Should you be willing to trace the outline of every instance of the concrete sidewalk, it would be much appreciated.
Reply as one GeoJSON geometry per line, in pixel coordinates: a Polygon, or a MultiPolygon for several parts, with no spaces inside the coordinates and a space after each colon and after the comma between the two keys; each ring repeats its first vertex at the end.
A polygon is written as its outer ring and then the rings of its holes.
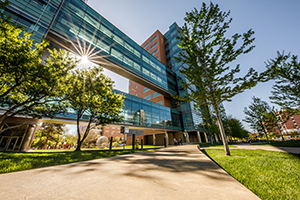
{"type": "Polygon", "coordinates": [[[198,150],[196,145],[183,145],[146,152],[126,155],[71,164],[12,173],[0,175],[0,199],[102,199],[106,200],[119,199],[141,200],[146,199],[171,199],[169,200],[183,199],[187,200],[192,199],[226,199],[231,200],[236,199],[240,200],[247,199],[259,199],[258,197],[233,178],[198,150]]]}

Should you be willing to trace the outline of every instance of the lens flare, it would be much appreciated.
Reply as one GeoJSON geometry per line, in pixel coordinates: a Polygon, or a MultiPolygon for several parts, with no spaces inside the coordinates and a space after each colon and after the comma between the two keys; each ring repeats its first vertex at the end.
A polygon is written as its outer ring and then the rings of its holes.
{"type": "Polygon", "coordinates": [[[81,58],[81,62],[85,64],[89,62],[89,60],[87,56],[82,56],[81,58]]]}

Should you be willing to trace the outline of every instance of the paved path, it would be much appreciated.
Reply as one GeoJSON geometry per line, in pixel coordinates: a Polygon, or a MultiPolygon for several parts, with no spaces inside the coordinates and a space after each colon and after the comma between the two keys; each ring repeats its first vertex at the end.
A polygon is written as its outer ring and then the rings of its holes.
{"type": "Polygon", "coordinates": [[[96,160],[31,170],[0,175],[0,199],[98,199],[111,200],[116,199],[129,200],[141,200],[145,199],[154,200],[159,199],[169,200],[185,199],[183,200],[196,199],[202,199],[206,200],[211,199],[233,200],[260,199],[214,163],[198,150],[196,145],[184,145],[152,151],[96,160]]]}

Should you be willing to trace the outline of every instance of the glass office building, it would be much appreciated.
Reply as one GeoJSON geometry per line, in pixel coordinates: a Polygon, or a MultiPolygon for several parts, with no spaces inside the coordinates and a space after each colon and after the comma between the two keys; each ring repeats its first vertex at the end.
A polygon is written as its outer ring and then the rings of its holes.
{"type": "MultiPolygon", "coordinates": [[[[166,57],[167,65],[177,76],[178,91],[178,95],[181,97],[185,97],[186,95],[184,94],[189,93],[189,89],[183,89],[181,85],[181,81],[187,81],[184,75],[179,72],[179,70],[185,67],[188,67],[176,61],[174,57],[179,55],[180,49],[178,46],[179,42],[177,38],[180,34],[178,25],[174,22],[169,28],[169,30],[164,34],[164,38],[166,57]]],[[[181,102],[181,108],[183,123],[183,128],[186,130],[195,130],[200,129],[199,125],[203,123],[202,116],[201,118],[201,113],[194,108],[194,103],[192,102],[183,102],[185,101],[181,102]]],[[[190,89],[196,90],[195,86],[194,88],[190,89]]]]}
{"type": "MultiPolygon", "coordinates": [[[[199,125],[202,121],[200,114],[194,111],[193,103],[181,102],[179,107],[178,101],[172,100],[171,95],[177,96],[178,95],[183,96],[189,90],[182,90],[180,84],[180,80],[185,80],[179,72],[181,64],[176,62],[173,57],[180,51],[176,37],[178,33],[178,27],[176,23],[171,25],[168,32],[163,35],[166,54],[167,67],[161,63],[156,57],[152,56],[155,52],[150,53],[132,40],[106,19],[90,7],[83,0],[9,0],[10,4],[4,12],[11,15],[14,21],[24,26],[26,30],[33,33],[32,38],[37,42],[41,42],[43,38],[50,40],[50,46],[61,48],[71,51],[76,54],[80,54],[79,48],[91,45],[93,53],[97,54],[95,59],[105,63],[104,67],[118,74],[136,82],[152,90],[170,100],[170,106],[165,106],[158,102],[156,103],[126,93],[125,104],[123,109],[124,123],[132,126],[150,128],[154,128],[165,134],[172,132],[182,134],[186,130],[190,130],[197,131],[199,125]]],[[[72,118],[71,111],[68,117],[72,118]]],[[[172,140],[173,135],[168,141],[172,140]]]]}

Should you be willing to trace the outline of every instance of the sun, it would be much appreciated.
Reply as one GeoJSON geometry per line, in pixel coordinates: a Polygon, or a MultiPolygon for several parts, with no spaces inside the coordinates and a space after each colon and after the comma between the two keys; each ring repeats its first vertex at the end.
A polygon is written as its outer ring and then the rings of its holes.
{"type": "Polygon", "coordinates": [[[83,64],[87,64],[89,61],[89,60],[87,56],[83,56],[81,57],[81,61],[83,64]]]}

